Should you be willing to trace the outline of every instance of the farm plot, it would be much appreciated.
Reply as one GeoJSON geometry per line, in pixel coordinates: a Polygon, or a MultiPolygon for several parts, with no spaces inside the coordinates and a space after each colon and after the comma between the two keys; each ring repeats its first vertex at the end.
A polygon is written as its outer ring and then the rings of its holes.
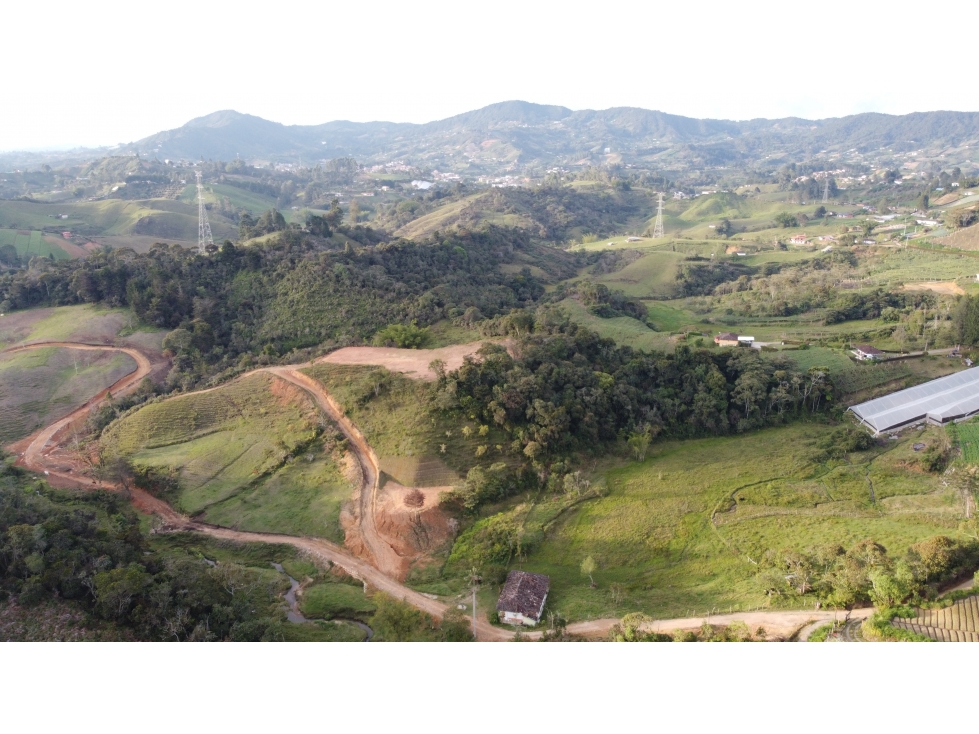
{"type": "Polygon", "coordinates": [[[7,246],[13,247],[18,257],[28,259],[32,257],[47,257],[51,256],[57,259],[69,259],[69,255],[61,248],[44,237],[43,232],[35,230],[0,229],[0,248],[7,246]]]}
{"type": "Polygon", "coordinates": [[[968,464],[979,464],[979,421],[972,420],[955,426],[955,432],[957,435],[957,442],[962,454],[963,461],[968,464]]]}
{"type": "Polygon", "coordinates": [[[939,641],[952,642],[979,642],[979,596],[972,596],[955,602],[952,606],[943,609],[919,610],[918,616],[912,619],[896,619],[892,621],[894,625],[926,636],[939,641]]]}
{"type": "Polygon", "coordinates": [[[127,355],[116,352],[101,352],[51,348],[11,353],[0,357],[0,445],[19,440],[75,409],[89,398],[136,369],[135,361],[127,355]]]}
{"type": "Polygon", "coordinates": [[[255,374],[224,387],[151,404],[109,426],[100,441],[107,455],[128,457],[135,465],[156,469],[176,476],[178,486],[170,499],[184,512],[201,515],[207,521],[248,530],[306,534],[342,541],[339,517],[341,506],[351,495],[354,487],[344,476],[339,465],[346,461],[342,442],[305,392],[267,374],[255,374]]]}

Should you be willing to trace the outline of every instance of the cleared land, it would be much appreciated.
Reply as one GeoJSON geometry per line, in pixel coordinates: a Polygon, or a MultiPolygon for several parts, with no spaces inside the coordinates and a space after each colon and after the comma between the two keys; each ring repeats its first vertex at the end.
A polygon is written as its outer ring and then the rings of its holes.
{"type": "Polygon", "coordinates": [[[338,365],[321,362],[303,371],[328,389],[344,412],[362,432],[377,455],[381,470],[404,486],[442,486],[458,483],[463,468],[475,462],[471,457],[476,448],[476,437],[466,438],[459,426],[434,420],[423,407],[429,402],[425,392],[431,389],[428,383],[411,380],[382,368],[359,365],[338,365]]]}
{"type": "Polygon", "coordinates": [[[434,349],[405,349],[381,347],[348,347],[340,349],[317,361],[319,363],[346,365],[374,365],[418,379],[429,381],[435,380],[437,376],[428,366],[436,359],[444,362],[446,371],[458,369],[463,363],[465,357],[475,354],[484,342],[474,342],[467,344],[451,346],[434,349]]]}
{"type": "Polygon", "coordinates": [[[319,433],[325,421],[306,392],[268,374],[258,373],[217,389],[151,404],[110,426],[101,441],[108,452],[129,457],[135,464],[175,471],[180,487],[172,501],[181,511],[199,515],[207,521],[253,530],[315,535],[339,541],[343,537],[339,522],[340,507],[353,493],[353,484],[345,478],[337,461],[343,459],[336,436],[319,433]]]}
{"type": "Polygon", "coordinates": [[[0,436],[0,446],[26,437],[55,419],[71,412],[91,397],[112,385],[118,380],[137,369],[132,357],[117,352],[85,351],[52,347],[48,348],[0,354],[0,436]]]}
{"type": "Polygon", "coordinates": [[[127,309],[111,309],[88,304],[84,305],[33,309],[5,314],[0,319],[0,349],[20,344],[47,341],[81,342],[91,344],[111,344],[117,341],[151,352],[159,353],[166,332],[162,330],[134,330],[138,325],[138,319],[127,309]]]}

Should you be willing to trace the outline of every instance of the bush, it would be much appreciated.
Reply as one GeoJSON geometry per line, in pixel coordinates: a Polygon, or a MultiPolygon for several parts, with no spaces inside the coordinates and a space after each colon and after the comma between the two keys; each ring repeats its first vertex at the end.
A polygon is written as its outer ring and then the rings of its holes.
{"type": "Polygon", "coordinates": [[[374,340],[379,346],[393,346],[401,348],[416,349],[424,348],[432,339],[428,328],[417,327],[417,322],[413,321],[409,325],[397,324],[389,325],[377,333],[374,340]]]}

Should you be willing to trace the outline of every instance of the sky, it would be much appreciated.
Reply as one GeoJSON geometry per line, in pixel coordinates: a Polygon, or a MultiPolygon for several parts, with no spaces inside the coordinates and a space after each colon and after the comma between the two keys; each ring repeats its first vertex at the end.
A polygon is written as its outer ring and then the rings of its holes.
{"type": "Polygon", "coordinates": [[[873,111],[895,114],[939,109],[979,110],[979,86],[971,81],[968,31],[979,17],[977,4],[949,6],[947,15],[902,12],[899,4],[827,1],[816,4],[759,1],[682,3],[497,0],[490,4],[439,0],[264,3],[169,0],[165,3],[58,0],[46,3],[10,2],[4,6],[4,33],[0,151],[55,149],[131,142],[217,110],[231,109],[287,124],[318,124],[332,120],[428,122],[512,98],[585,110],[629,105],[694,117],[733,119],[796,116],[813,119],[873,111]]]}

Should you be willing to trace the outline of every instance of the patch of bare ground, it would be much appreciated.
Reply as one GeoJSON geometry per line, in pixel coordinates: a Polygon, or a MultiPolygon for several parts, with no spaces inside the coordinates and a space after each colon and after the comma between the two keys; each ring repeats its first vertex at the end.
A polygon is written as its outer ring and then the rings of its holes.
{"type": "Polygon", "coordinates": [[[373,365],[383,367],[393,372],[398,372],[412,378],[430,381],[436,380],[437,375],[428,367],[433,360],[442,360],[449,371],[457,369],[462,365],[465,357],[475,354],[485,342],[474,342],[468,344],[451,346],[435,349],[405,349],[382,347],[348,347],[340,349],[316,361],[323,363],[350,365],[373,365]]]}
{"type": "Polygon", "coordinates": [[[389,480],[378,493],[375,509],[377,530],[382,537],[409,566],[420,562],[425,563],[429,554],[442,547],[451,540],[455,533],[456,521],[443,512],[439,504],[439,493],[447,491],[452,487],[406,487],[389,480]]]}
{"type": "Polygon", "coordinates": [[[48,244],[59,248],[69,255],[73,259],[83,258],[90,254],[90,251],[61,237],[51,236],[44,236],[43,238],[48,244]]]}
{"type": "Polygon", "coordinates": [[[941,294],[950,295],[961,295],[965,293],[963,288],[953,281],[925,281],[908,283],[903,285],[902,290],[907,291],[930,291],[941,294]]]}
{"type": "Polygon", "coordinates": [[[979,225],[973,225],[968,227],[960,229],[944,237],[938,238],[935,241],[949,247],[965,250],[979,250],[979,225]]]}

